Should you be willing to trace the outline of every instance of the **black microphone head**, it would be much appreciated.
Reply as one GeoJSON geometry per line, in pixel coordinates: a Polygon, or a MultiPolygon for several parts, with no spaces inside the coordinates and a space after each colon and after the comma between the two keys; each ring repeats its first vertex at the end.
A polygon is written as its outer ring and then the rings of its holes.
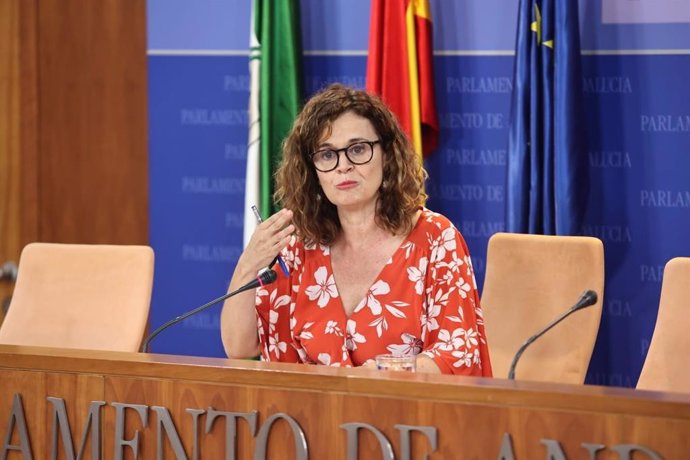
{"type": "Polygon", "coordinates": [[[267,269],[260,274],[259,277],[260,280],[262,285],[269,284],[275,282],[277,279],[277,274],[275,270],[271,269],[267,269]]]}
{"type": "Polygon", "coordinates": [[[582,295],[580,299],[574,307],[573,310],[578,310],[596,304],[598,300],[598,296],[596,292],[592,290],[586,290],[582,295]]]}

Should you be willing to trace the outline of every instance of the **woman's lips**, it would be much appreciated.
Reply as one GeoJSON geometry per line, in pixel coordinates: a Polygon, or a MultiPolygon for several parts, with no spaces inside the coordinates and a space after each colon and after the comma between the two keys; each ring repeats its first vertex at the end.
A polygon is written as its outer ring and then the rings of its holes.
{"type": "Polygon", "coordinates": [[[337,184],[336,183],[336,188],[342,190],[350,189],[355,187],[357,186],[357,182],[353,181],[344,181],[337,184]]]}

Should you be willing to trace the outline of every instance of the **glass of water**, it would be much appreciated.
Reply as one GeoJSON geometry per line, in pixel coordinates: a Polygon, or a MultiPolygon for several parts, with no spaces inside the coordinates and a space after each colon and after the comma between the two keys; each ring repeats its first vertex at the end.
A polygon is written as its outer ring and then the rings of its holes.
{"type": "Polygon", "coordinates": [[[390,354],[380,354],[375,357],[377,369],[384,370],[415,372],[416,368],[416,356],[412,355],[406,356],[401,356],[390,354]]]}

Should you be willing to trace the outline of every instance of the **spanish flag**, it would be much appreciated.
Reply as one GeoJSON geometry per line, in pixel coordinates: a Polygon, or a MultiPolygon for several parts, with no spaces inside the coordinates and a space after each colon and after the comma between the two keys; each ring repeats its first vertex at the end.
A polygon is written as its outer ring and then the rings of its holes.
{"type": "Polygon", "coordinates": [[[372,0],[366,87],[369,91],[379,94],[396,115],[418,153],[425,156],[435,149],[438,141],[439,125],[435,101],[433,67],[432,22],[428,0],[372,0]]]}

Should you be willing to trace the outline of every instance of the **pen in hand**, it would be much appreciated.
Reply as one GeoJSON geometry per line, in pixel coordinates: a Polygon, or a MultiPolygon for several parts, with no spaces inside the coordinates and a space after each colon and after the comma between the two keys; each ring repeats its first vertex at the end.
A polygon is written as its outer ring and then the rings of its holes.
{"type": "MultiPolygon", "coordinates": [[[[269,265],[270,269],[277,261],[279,265],[281,270],[285,276],[289,276],[289,272],[286,264],[283,260],[279,253],[269,265]]],[[[263,220],[258,209],[256,205],[252,205],[251,208],[256,218],[258,224],[262,224],[263,220]]]]}

